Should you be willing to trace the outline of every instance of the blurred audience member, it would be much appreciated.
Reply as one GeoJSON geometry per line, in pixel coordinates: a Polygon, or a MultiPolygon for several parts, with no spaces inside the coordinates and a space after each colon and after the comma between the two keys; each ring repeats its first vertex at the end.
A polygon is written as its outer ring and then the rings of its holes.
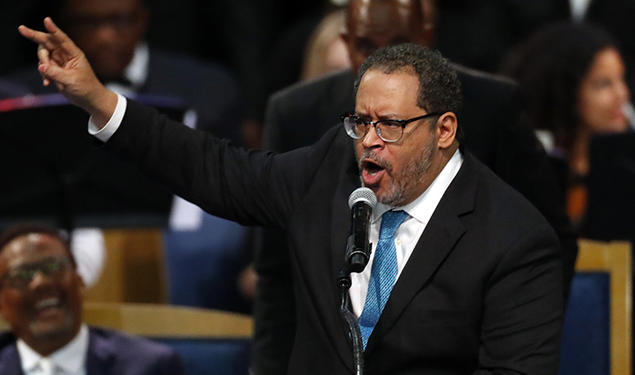
{"type": "Polygon", "coordinates": [[[625,81],[625,65],[613,39],[608,33],[589,25],[561,23],[549,27],[537,33],[509,54],[502,71],[518,81],[526,97],[527,107],[527,120],[536,129],[548,132],[546,147],[556,163],[561,165],[562,184],[566,194],[568,213],[575,223],[582,219],[586,205],[584,182],[589,170],[589,146],[591,138],[594,134],[624,132],[628,129],[627,110],[629,106],[629,91],[625,81]]]}
{"type": "Polygon", "coordinates": [[[11,333],[0,333],[0,373],[4,375],[37,374],[100,374],[127,375],[183,374],[182,365],[176,353],[163,345],[107,330],[87,327],[82,321],[82,299],[84,284],[77,270],[75,261],[65,236],[54,229],[36,225],[18,225],[7,230],[0,238],[0,313],[10,326],[11,333]]]}
{"type": "Polygon", "coordinates": [[[345,69],[351,66],[346,46],[340,35],[344,32],[345,24],[345,11],[341,8],[327,15],[315,29],[307,45],[304,60],[301,79],[306,80],[318,77],[330,72],[345,69]]]}
{"type": "Polygon", "coordinates": [[[566,18],[565,5],[561,3],[568,0],[533,0],[529,1],[505,0],[431,0],[438,3],[438,22],[436,23],[435,44],[440,51],[452,61],[474,68],[494,73],[508,50],[524,39],[534,31],[539,29],[543,26],[566,18]]]}
{"type": "MultiPolygon", "coordinates": [[[[231,76],[220,66],[177,55],[151,47],[144,39],[150,22],[149,3],[143,0],[64,0],[60,13],[60,20],[67,33],[85,53],[97,75],[109,87],[127,96],[145,96],[175,98],[184,102],[191,110],[187,112],[184,121],[188,126],[210,132],[238,144],[244,144],[240,122],[242,104],[239,97],[237,85],[231,76]]],[[[206,216],[199,208],[176,196],[171,211],[170,228],[176,231],[199,231],[206,216]]],[[[27,92],[35,94],[58,92],[54,87],[43,87],[39,76],[32,66],[3,78],[13,87],[24,87],[15,92],[18,96],[27,92]]],[[[97,261],[104,258],[103,252],[94,245],[77,257],[80,273],[87,269],[99,270],[101,266],[97,261]]],[[[201,266],[214,260],[223,268],[221,262],[233,257],[231,261],[237,262],[246,254],[229,251],[223,254],[201,251],[201,266]]],[[[242,233],[246,230],[234,223],[230,223],[234,231],[242,233]]],[[[237,271],[229,281],[236,291],[237,271]]],[[[94,282],[99,275],[86,276],[89,282],[94,282]]],[[[6,91],[3,86],[0,82],[0,92],[6,91]]]]}
{"type": "Polygon", "coordinates": [[[623,59],[627,67],[626,78],[628,84],[631,91],[635,90],[635,68],[635,46],[635,38],[632,37],[635,33],[635,23],[631,22],[635,12],[635,1],[629,0],[557,0],[556,3],[561,3],[564,7],[567,15],[575,22],[583,22],[601,27],[611,34],[618,44],[623,59]]]}
{"type": "MultiPolygon", "coordinates": [[[[240,105],[237,87],[233,79],[219,66],[208,64],[186,57],[176,55],[150,47],[143,39],[150,20],[150,15],[143,0],[63,0],[60,12],[60,21],[69,35],[84,52],[99,78],[111,88],[125,95],[137,94],[168,97],[180,99],[196,113],[190,117],[190,125],[236,142],[242,142],[240,126],[240,105]]],[[[24,86],[31,94],[56,93],[55,87],[43,87],[39,76],[30,66],[2,78],[13,84],[24,86]]]]}

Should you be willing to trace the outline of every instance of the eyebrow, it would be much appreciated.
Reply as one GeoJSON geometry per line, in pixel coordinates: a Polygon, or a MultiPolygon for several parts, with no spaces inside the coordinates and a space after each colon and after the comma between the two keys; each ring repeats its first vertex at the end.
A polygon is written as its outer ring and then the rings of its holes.
{"type": "MultiPolygon", "coordinates": [[[[378,120],[392,120],[403,119],[403,116],[393,113],[387,113],[389,114],[379,115],[377,117],[378,120]]],[[[355,115],[361,118],[370,118],[371,116],[367,114],[363,114],[356,112],[354,112],[355,115]]]]}

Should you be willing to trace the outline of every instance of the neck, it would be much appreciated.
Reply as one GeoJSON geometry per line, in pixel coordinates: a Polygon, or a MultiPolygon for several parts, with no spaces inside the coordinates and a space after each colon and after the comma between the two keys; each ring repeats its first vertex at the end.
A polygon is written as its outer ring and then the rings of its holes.
{"type": "Polygon", "coordinates": [[[398,205],[403,206],[410,203],[426,191],[438,176],[448,163],[460,145],[455,141],[452,145],[447,148],[442,149],[441,148],[437,154],[438,156],[431,164],[426,176],[413,196],[405,202],[398,205]]]}
{"type": "Polygon", "coordinates": [[[39,354],[44,357],[48,357],[53,353],[62,348],[71,342],[78,334],[81,327],[82,326],[78,326],[75,330],[67,334],[63,334],[47,336],[35,338],[22,338],[26,344],[39,354]]]}

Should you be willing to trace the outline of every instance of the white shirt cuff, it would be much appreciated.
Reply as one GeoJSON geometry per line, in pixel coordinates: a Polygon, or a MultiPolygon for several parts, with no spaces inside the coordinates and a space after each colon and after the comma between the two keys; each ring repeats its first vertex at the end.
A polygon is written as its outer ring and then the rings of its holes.
{"type": "Polygon", "coordinates": [[[127,102],[125,97],[117,93],[118,98],[116,107],[114,113],[105,126],[100,129],[99,130],[93,121],[92,115],[89,119],[88,126],[88,132],[92,135],[98,139],[103,142],[107,142],[116,131],[120,125],[126,110],[127,102]]]}

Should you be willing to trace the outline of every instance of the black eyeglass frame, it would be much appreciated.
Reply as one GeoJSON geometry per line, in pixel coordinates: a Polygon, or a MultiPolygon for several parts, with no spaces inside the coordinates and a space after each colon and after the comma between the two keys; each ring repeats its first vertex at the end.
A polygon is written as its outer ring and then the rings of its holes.
{"type": "Polygon", "coordinates": [[[445,112],[433,112],[405,120],[395,119],[381,119],[374,121],[368,121],[353,113],[342,114],[340,118],[345,128],[347,134],[354,139],[363,139],[367,134],[371,126],[373,126],[379,138],[388,143],[398,142],[403,136],[403,128],[410,123],[419,120],[441,115],[445,112]],[[385,139],[382,134],[381,128],[376,127],[382,124],[395,127],[397,126],[401,127],[401,134],[395,139],[385,139]],[[355,133],[354,129],[356,125],[349,122],[352,118],[356,118],[360,120],[362,124],[367,126],[366,130],[363,135],[359,136],[355,133]]]}
{"type": "Polygon", "coordinates": [[[33,280],[38,272],[47,277],[61,278],[68,270],[72,268],[72,262],[70,258],[66,256],[61,257],[48,257],[43,260],[8,270],[5,274],[0,277],[0,289],[6,285],[15,289],[26,289],[33,280]]]}

